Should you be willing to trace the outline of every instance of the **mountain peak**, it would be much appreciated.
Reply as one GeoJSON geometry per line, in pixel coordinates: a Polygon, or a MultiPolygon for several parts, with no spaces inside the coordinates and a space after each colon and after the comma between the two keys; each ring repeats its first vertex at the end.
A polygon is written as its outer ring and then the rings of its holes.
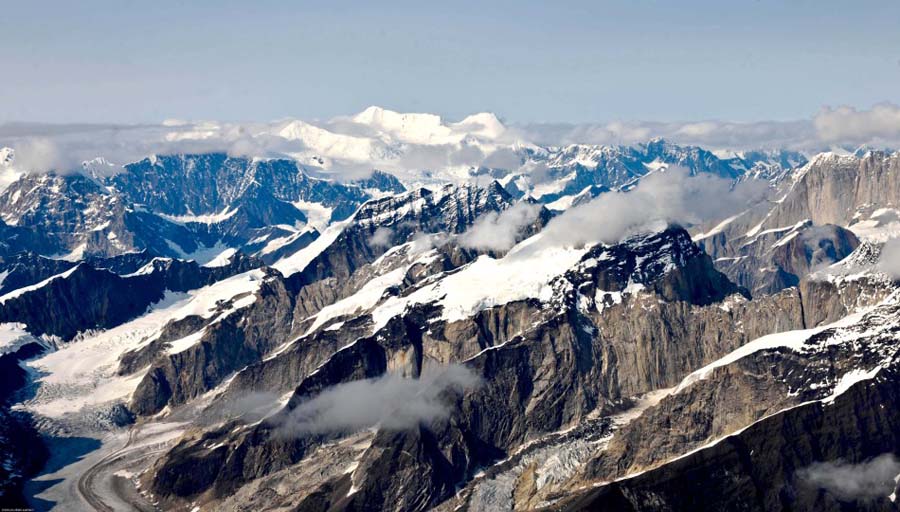
{"type": "Polygon", "coordinates": [[[402,113],[375,106],[371,106],[351,118],[353,122],[368,126],[390,139],[407,143],[432,145],[439,144],[456,144],[470,136],[489,139],[496,139],[507,129],[494,113],[485,112],[473,114],[456,123],[445,122],[440,115],[425,113],[402,113]]]}
{"type": "Polygon", "coordinates": [[[0,150],[0,166],[9,166],[13,163],[15,153],[13,149],[9,147],[2,147],[0,150]]]}
{"type": "Polygon", "coordinates": [[[384,156],[387,151],[374,139],[336,133],[300,120],[292,120],[279,130],[276,134],[284,139],[301,141],[305,146],[319,155],[331,158],[341,158],[354,161],[378,160],[384,156]]]}
{"type": "Polygon", "coordinates": [[[496,139],[506,131],[506,127],[494,113],[486,112],[482,112],[467,116],[461,121],[453,126],[457,128],[466,131],[471,134],[484,137],[491,139],[496,139]]]}
{"type": "Polygon", "coordinates": [[[440,116],[434,114],[424,113],[403,113],[376,106],[370,106],[352,118],[354,122],[386,128],[411,128],[415,126],[442,126],[442,120],[440,116]]]}

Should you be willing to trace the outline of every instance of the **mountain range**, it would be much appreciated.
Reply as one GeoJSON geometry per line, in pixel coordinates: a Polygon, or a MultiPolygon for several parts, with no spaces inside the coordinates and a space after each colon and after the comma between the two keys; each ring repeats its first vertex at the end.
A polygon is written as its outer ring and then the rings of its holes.
{"type": "MultiPolygon", "coordinates": [[[[782,149],[737,152],[686,146],[657,138],[635,145],[541,145],[526,141],[492,114],[476,114],[454,124],[428,114],[402,114],[372,107],[355,116],[318,124],[292,120],[268,124],[241,140],[260,154],[223,149],[152,154],[116,164],[102,154],[73,168],[29,169],[7,148],[0,153],[0,502],[43,510],[651,510],[896,510],[900,439],[900,152],[869,150],[808,154],[782,149]]],[[[167,141],[180,144],[227,136],[227,124],[173,125],[167,141]]]]}

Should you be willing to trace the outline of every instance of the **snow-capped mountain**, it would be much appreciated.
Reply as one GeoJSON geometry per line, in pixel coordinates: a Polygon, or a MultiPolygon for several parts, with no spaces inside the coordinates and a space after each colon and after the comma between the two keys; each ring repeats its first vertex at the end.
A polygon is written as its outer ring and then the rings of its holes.
{"type": "Polygon", "coordinates": [[[526,194],[559,209],[566,209],[578,195],[592,191],[596,195],[606,190],[627,189],[634,186],[641,178],[673,166],[687,169],[692,174],[707,174],[737,181],[762,179],[778,184],[790,170],[794,162],[806,163],[802,155],[781,151],[775,151],[722,158],[711,152],[698,147],[680,146],[661,139],[654,139],[645,144],[622,146],[573,145],[525,151],[524,163],[521,168],[524,172],[506,174],[503,180],[511,190],[526,194]]]}
{"type": "Polygon", "coordinates": [[[445,123],[440,116],[432,114],[408,113],[400,113],[372,106],[350,118],[354,123],[368,127],[383,138],[409,144],[435,145],[458,144],[467,139],[472,140],[497,141],[502,137],[507,128],[493,113],[480,113],[471,115],[456,123],[445,123]]]}
{"type": "MultiPolygon", "coordinates": [[[[897,342],[899,323],[900,152],[803,155],[788,151],[722,152],[656,139],[630,146],[531,144],[491,114],[477,114],[452,123],[430,114],[404,114],[373,107],[357,115],[320,123],[287,120],[257,127],[254,141],[272,141],[279,154],[253,157],[218,151],[150,155],[120,166],[100,156],[73,171],[45,172],[18,168],[13,151],[0,152],[0,172],[10,172],[0,191],[0,497],[18,505],[71,510],[720,510],[880,510],[895,507],[898,443],[897,342]],[[820,464],[869,465],[887,466],[860,494],[810,476],[820,464]]],[[[180,143],[218,137],[229,127],[213,123],[170,132],[180,143]]]]}
{"type": "Polygon", "coordinates": [[[13,168],[13,164],[15,152],[12,148],[4,147],[0,149],[0,190],[3,190],[20,177],[20,173],[13,168]]]}
{"type": "Polygon", "coordinates": [[[46,255],[64,255],[71,260],[87,255],[111,256],[138,250],[148,250],[160,256],[210,258],[230,246],[263,256],[293,241],[303,232],[310,241],[329,223],[346,218],[371,195],[402,190],[402,185],[395,179],[381,172],[360,183],[341,184],[311,177],[295,161],[231,158],[223,153],[193,155],[155,156],[125,166],[121,172],[108,176],[90,176],[82,173],[62,174],[27,174],[11,184],[0,195],[0,218],[6,225],[25,231],[32,242],[24,244],[26,235],[21,236],[19,250],[26,249],[46,255]]]}

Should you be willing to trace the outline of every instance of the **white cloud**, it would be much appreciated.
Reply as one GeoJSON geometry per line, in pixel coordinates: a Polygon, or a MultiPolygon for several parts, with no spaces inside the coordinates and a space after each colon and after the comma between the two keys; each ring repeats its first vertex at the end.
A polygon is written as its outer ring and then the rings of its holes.
{"type": "Polygon", "coordinates": [[[489,168],[506,169],[516,169],[524,163],[521,155],[517,153],[510,148],[505,148],[501,147],[490,153],[480,162],[480,166],[489,168]]]}
{"type": "Polygon", "coordinates": [[[798,471],[799,478],[806,484],[825,489],[839,497],[846,499],[860,499],[886,497],[893,492],[896,484],[894,480],[900,473],[900,461],[891,453],[886,453],[867,462],[856,464],[845,463],[841,461],[816,463],[798,471]]]}
{"type": "Polygon", "coordinates": [[[897,144],[900,139],[900,106],[887,103],[881,103],[868,110],[859,110],[853,107],[843,106],[836,108],[825,107],[815,118],[813,122],[819,139],[827,143],[848,144],[871,144],[875,145],[886,144],[890,145],[897,144]]]}
{"type": "Polygon", "coordinates": [[[709,149],[749,150],[779,148],[813,151],[827,147],[816,136],[811,120],[785,121],[766,121],[745,123],[709,120],[700,122],[672,123],[629,121],[620,121],[601,124],[570,125],[566,124],[533,124],[516,126],[512,128],[521,138],[538,144],[557,145],[575,144],[630,145],[643,142],[659,137],[679,144],[696,145],[709,149]]]}
{"type": "Polygon", "coordinates": [[[832,145],[851,147],[866,144],[878,147],[886,146],[893,148],[900,146],[900,106],[889,103],[883,103],[866,110],[849,107],[825,107],[812,118],[789,121],[734,122],[715,120],[664,123],[648,121],[620,121],[577,125],[563,124],[535,124],[514,126],[510,129],[523,139],[542,144],[563,144],[584,143],[614,145],[639,143],[655,137],[660,137],[680,144],[697,145],[710,149],[748,150],[782,148],[814,152],[828,149],[832,145]]]}
{"type": "Polygon", "coordinates": [[[434,248],[443,246],[448,241],[448,236],[445,232],[432,233],[420,232],[414,234],[410,242],[410,254],[419,254],[430,250],[434,248]]]}
{"type": "Polygon", "coordinates": [[[46,170],[67,171],[72,169],[73,164],[77,166],[79,162],[66,161],[59,147],[52,139],[45,137],[30,138],[15,146],[14,164],[17,169],[28,171],[42,171],[46,170]]]}
{"type": "Polygon", "coordinates": [[[233,156],[247,156],[268,157],[283,156],[290,152],[302,149],[302,144],[267,134],[262,124],[177,123],[168,122],[160,125],[51,125],[35,123],[13,123],[0,125],[0,147],[9,146],[16,150],[14,167],[19,170],[34,172],[53,171],[64,172],[80,169],[82,162],[101,157],[115,164],[122,165],[140,160],[152,154],[225,152],[233,156]]]}
{"type": "Polygon", "coordinates": [[[597,242],[614,243],[632,233],[658,229],[670,222],[688,226],[714,219],[724,218],[739,212],[765,197],[767,186],[762,182],[749,181],[732,188],[732,181],[707,174],[692,177],[686,169],[672,166],[666,172],[656,173],[641,180],[636,188],[628,192],[611,192],[602,194],[590,202],[571,208],[552,220],[544,230],[543,238],[549,243],[565,245],[580,245],[597,242]]]}
{"type": "Polygon", "coordinates": [[[888,275],[896,280],[900,280],[900,238],[894,238],[887,241],[882,248],[878,266],[878,270],[888,275]]]}
{"type": "Polygon", "coordinates": [[[298,435],[331,432],[351,432],[376,426],[388,430],[401,430],[447,417],[450,411],[447,393],[458,393],[478,385],[481,379],[462,365],[451,365],[441,368],[426,368],[421,377],[417,379],[388,374],[378,378],[355,381],[334,386],[297,406],[277,428],[281,435],[298,435]]]}
{"type": "Polygon", "coordinates": [[[503,251],[510,249],[516,243],[518,236],[525,227],[533,223],[537,218],[542,208],[538,205],[524,202],[520,202],[501,212],[488,212],[479,217],[469,229],[457,238],[461,247],[484,250],[503,251]]]}
{"type": "Polygon", "coordinates": [[[501,130],[483,130],[482,123],[446,124],[455,135],[438,143],[401,143],[380,131],[346,118],[306,123],[314,140],[291,140],[277,135],[290,121],[247,123],[195,122],[169,119],[159,124],[128,125],[12,123],[0,124],[0,147],[9,146],[18,150],[20,165],[36,170],[66,170],[78,167],[82,161],[101,157],[118,164],[130,163],[151,154],[223,151],[236,156],[310,158],[321,155],[310,147],[337,152],[324,157],[334,177],[365,175],[373,166],[402,175],[418,175],[424,170],[477,167],[516,168],[522,164],[521,148],[534,144],[548,145],[585,144],[636,144],[660,136],[678,144],[697,145],[710,149],[742,150],[784,148],[816,152],[836,145],[851,148],[865,143],[878,147],[900,147],[900,106],[884,103],[868,109],[824,107],[814,118],[791,121],[766,121],[743,123],[712,120],[677,122],[616,121],[590,124],[528,124],[510,125],[501,130]],[[342,149],[333,147],[334,140],[352,145],[342,149]],[[343,150],[352,151],[353,158],[340,158],[343,150]],[[371,155],[380,162],[370,161],[361,155],[371,155]],[[456,137],[471,129],[470,137],[456,137]]]}
{"type": "Polygon", "coordinates": [[[368,240],[368,243],[371,247],[380,248],[386,247],[390,245],[394,233],[392,229],[385,227],[378,227],[373,234],[368,240]]]}

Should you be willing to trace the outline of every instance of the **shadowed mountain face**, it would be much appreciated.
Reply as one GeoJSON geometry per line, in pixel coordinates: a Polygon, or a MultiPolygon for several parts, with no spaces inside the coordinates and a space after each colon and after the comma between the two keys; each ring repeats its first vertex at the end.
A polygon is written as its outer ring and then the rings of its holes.
{"type": "Polygon", "coordinates": [[[798,348],[774,347],[756,352],[718,368],[703,380],[691,383],[688,389],[664,399],[654,410],[624,430],[622,438],[611,442],[606,455],[591,462],[587,470],[592,477],[621,475],[629,463],[645,469],[632,476],[561,501],[552,509],[567,510],[623,509],[634,510],[736,509],[747,510],[895,510],[898,436],[897,399],[898,390],[897,293],[852,326],[824,330],[805,339],[798,348]],[[661,444],[655,431],[664,423],[684,436],[661,444]],[[668,464],[653,463],[660,451],[676,449],[685,453],[668,464]],[[721,433],[714,442],[687,433],[721,433]],[[734,427],[751,419],[746,428],[734,427]],[[734,423],[743,414],[750,418],[734,423]]]}
{"type": "Polygon", "coordinates": [[[181,257],[218,244],[231,247],[258,244],[290,236],[309,224],[309,207],[325,223],[346,218],[373,193],[398,192],[404,188],[393,176],[378,172],[366,180],[345,185],[311,177],[295,162],[287,160],[251,160],[214,153],[155,157],[124,166],[121,172],[107,177],[76,173],[65,175],[26,175],[11,184],[0,196],[0,215],[9,230],[20,230],[18,250],[30,250],[46,255],[71,253],[74,259],[83,255],[110,256],[137,250],[147,250],[159,256],[181,257]]]}
{"type": "Polygon", "coordinates": [[[657,140],[631,147],[518,147],[517,158],[539,167],[471,168],[457,183],[440,183],[432,172],[425,188],[380,171],[343,183],[325,179],[293,160],[235,158],[224,154],[160,155],[127,165],[116,174],[23,175],[0,194],[0,358],[2,381],[0,492],[19,503],[69,503],[66,489],[103,510],[123,504],[169,510],[893,510],[897,474],[897,359],[900,301],[891,237],[900,232],[895,182],[897,154],[804,157],[786,152],[748,153],[726,159],[706,150],[657,140]],[[693,208],[678,190],[664,189],[662,210],[715,211],[714,215],[643,216],[653,205],[632,202],[648,175],[664,181],[670,166],[684,167],[682,188],[724,179],[721,202],[750,180],[762,180],[769,193],[730,208],[693,208]],[[50,479],[58,468],[61,484],[33,482],[44,493],[27,501],[21,494],[25,481],[39,473],[50,479]],[[595,241],[598,224],[624,222],[617,240],[595,241]],[[79,466],[53,451],[78,444],[79,466]],[[41,469],[45,457],[65,466],[41,469]]]}
{"type": "Polygon", "coordinates": [[[797,284],[810,270],[818,270],[845,257],[857,246],[860,235],[879,242],[896,235],[900,226],[896,214],[900,201],[898,182],[900,171],[900,153],[868,152],[860,156],[840,156],[829,153],[818,155],[783,179],[777,187],[774,201],[761,203],[736,216],[711,227],[698,240],[727,275],[756,294],[773,292],[797,284]]]}
{"type": "MultiPolygon", "coordinates": [[[[202,287],[262,265],[262,263],[236,252],[225,265],[210,268],[179,260],[154,258],[137,270],[124,276],[105,268],[98,268],[87,263],[79,263],[64,272],[52,275],[39,283],[32,290],[13,292],[3,298],[0,322],[18,322],[29,326],[29,331],[36,335],[48,334],[67,340],[84,331],[114,327],[141,314],[151,305],[161,300],[166,292],[183,292],[202,287]]],[[[96,263],[104,264],[105,259],[96,263]]]]}

